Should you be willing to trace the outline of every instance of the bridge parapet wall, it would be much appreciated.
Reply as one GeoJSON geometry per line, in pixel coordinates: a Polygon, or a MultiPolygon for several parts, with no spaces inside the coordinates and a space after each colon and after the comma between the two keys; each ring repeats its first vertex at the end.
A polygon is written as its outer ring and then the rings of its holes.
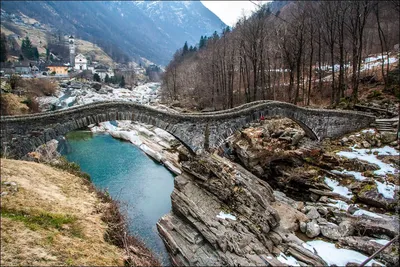
{"type": "Polygon", "coordinates": [[[58,111],[27,115],[1,117],[1,140],[2,152],[6,151],[14,157],[20,157],[33,150],[38,146],[50,140],[66,134],[70,131],[83,128],[91,124],[113,120],[131,120],[153,125],[165,130],[173,135],[193,151],[198,151],[204,149],[205,145],[210,148],[219,146],[226,138],[237,130],[247,125],[251,122],[256,121],[263,115],[264,117],[279,116],[287,117],[298,123],[305,131],[309,137],[320,140],[327,137],[332,138],[369,126],[376,118],[359,112],[301,108],[291,104],[273,101],[260,101],[248,104],[228,110],[205,113],[176,113],[157,110],[153,108],[134,103],[113,101],[88,104],[58,111]]]}

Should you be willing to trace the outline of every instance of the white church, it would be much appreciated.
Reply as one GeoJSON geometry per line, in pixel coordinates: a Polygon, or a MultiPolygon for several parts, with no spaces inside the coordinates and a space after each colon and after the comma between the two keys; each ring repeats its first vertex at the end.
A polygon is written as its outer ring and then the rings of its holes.
{"type": "Polygon", "coordinates": [[[75,56],[75,41],[73,36],[71,34],[69,37],[69,41],[70,59],[70,66],[74,68],[74,69],[78,71],[87,70],[88,68],[88,64],[87,60],[85,56],[81,54],[79,54],[75,56]]]}
{"type": "Polygon", "coordinates": [[[87,70],[87,60],[85,56],[81,54],[78,54],[75,58],[75,67],[74,65],[75,70],[87,70]]]}

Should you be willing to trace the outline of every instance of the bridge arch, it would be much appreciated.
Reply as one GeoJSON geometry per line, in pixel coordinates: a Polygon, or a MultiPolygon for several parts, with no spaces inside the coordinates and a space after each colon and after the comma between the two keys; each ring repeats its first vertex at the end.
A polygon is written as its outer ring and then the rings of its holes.
{"type": "Polygon", "coordinates": [[[359,112],[309,109],[301,108],[287,103],[272,101],[258,101],[228,110],[206,113],[178,113],[170,111],[162,111],[135,103],[111,101],[112,102],[99,102],[51,112],[27,115],[1,117],[1,143],[2,153],[7,152],[11,157],[20,158],[40,145],[74,130],[82,128],[95,123],[117,120],[131,120],[153,125],[166,131],[174,136],[194,152],[200,151],[207,148],[215,148],[222,144],[227,137],[248,124],[257,120],[263,115],[264,117],[279,116],[290,118],[301,126],[309,137],[320,140],[326,137],[334,137],[369,126],[376,118],[359,112]]]}

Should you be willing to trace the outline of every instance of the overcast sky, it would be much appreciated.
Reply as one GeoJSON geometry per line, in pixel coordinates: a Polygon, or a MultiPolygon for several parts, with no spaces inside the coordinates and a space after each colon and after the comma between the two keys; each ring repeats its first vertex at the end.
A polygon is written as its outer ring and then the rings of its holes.
{"type": "MultiPolygon", "coordinates": [[[[251,11],[256,10],[257,6],[249,1],[222,1],[200,0],[205,6],[219,17],[226,25],[233,26],[242,15],[244,11],[246,15],[251,14],[251,11]]],[[[252,2],[260,3],[265,2],[264,3],[269,1],[261,1],[256,0],[252,2]]]]}

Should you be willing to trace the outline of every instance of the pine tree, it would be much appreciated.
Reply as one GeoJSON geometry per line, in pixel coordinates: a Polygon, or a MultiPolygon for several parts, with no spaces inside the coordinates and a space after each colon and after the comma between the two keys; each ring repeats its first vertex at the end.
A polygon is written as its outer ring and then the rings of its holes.
{"type": "Polygon", "coordinates": [[[202,49],[205,45],[206,37],[201,36],[199,44],[199,49],[202,49]]]}
{"type": "Polygon", "coordinates": [[[106,73],[105,80],[104,79],[105,83],[109,83],[110,81],[109,75],[107,74],[106,73]]]}
{"type": "Polygon", "coordinates": [[[34,60],[39,58],[39,54],[36,47],[32,46],[32,44],[28,36],[23,41],[22,39],[21,51],[24,56],[28,59],[32,59],[34,60]]]}
{"type": "Polygon", "coordinates": [[[39,53],[37,47],[33,47],[32,49],[33,53],[33,58],[36,60],[40,59],[39,58],[39,53]]]}
{"type": "Polygon", "coordinates": [[[7,58],[7,42],[6,37],[2,32],[0,39],[0,62],[6,62],[7,58]]]}
{"type": "Polygon", "coordinates": [[[96,72],[93,76],[93,80],[97,82],[100,82],[100,77],[96,72]]]}
{"type": "Polygon", "coordinates": [[[216,30],[213,34],[212,38],[215,40],[218,40],[219,38],[219,36],[216,30]]]}
{"type": "Polygon", "coordinates": [[[23,61],[24,59],[23,55],[21,53],[19,56],[19,61],[23,61]]]}
{"type": "Polygon", "coordinates": [[[183,47],[183,51],[182,55],[188,54],[186,53],[189,51],[187,41],[186,41],[183,47]]]}

